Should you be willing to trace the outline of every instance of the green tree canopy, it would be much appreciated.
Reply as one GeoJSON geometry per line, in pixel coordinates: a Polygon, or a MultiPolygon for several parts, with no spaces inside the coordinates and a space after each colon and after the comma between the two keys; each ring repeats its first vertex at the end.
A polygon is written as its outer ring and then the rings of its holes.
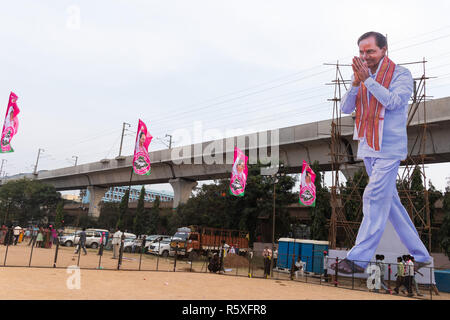
{"type": "Polygon", "coordinates": [[[445,193],[444,196],[443,204],[444,218],[442,225],[439,231],[439,242],[440,246],[446,255],[450,260],[450,188],[447,188],[445,193]]]}
{"type": "Polygon", "coordinates": [[[314,161],[314,163],[310,166],[316,175],[315,183],[316,191],[316,206],[311,208],[310,207],[311,225],[311,239],[318,240],[327,240],[328,236],[327,219],[330,219],[331,215],[331,210],[330,201],[331,197],[330,193],[326,187],[324,186],[322,174],[320,170],[318,161],[314,161]]]}
{"type": "Polygon", "coordinates": [[[54,219],[56,206],[61,199],[61,194],[56,191],[54,187],[36,180],[25,179],[10,181],[1,186],[0,191],[0,210],[2,219],[2,223],[18,223],[21,225],[25,225],[32,221],[38,223],[46,220],[50,221],[54,219]]]}
{"type": "Polygon", "coordinates": [[[145,233],[146,229],[145,223],[144,218],[145,220],[144,196],[145,198],[145,188],[146,187],[142,186],[140,194],[137,205],[136,213],[133,220],[133,230],[136,234],[138,236],[145,233]]]}
{"type": "Polygon", "coordinates": [[[131,227],[130,226],[128,222],[129,218],[128,210],[129,196],[129,189],[127,189],[124,195],[121,200],[119,207],[119,216],[117,221],[116,228],[118,228],[123,231],[127,230],[131,227]]]}
{"type": "Polygon", "coordinates": [[[162,229],[160,225],[160,198],[157,196],[154,201],[152,209],[146,211],[146,218],[147,216],[146,226],[147,232],[150,234],[156,234],[160,233],[159,230],[162,229]]]}
{"type": "MultiPolygon", "coordinates": [[[[171,219],[180,226],[195,225],[203,225],[211,227],[242,230],[248,231],[252,243],[259,232],[257,227],[263,223],[272,225],[273,203],[273,191],[274,181],[272,176],[265,176],[260,174],[261,164],[249,165],[248,177],[244,197],[238,197],[228,194],[230,179],[216,180],[214,184],[205,185],[197,189],[197,194],[188,200],[187,203],[179,206],[176,214],[171,219]]],[[[276,195],[275,205],[276,209],[276,223],[275,238],[287,234],[290,228],[290,223],[287,206],[297,201],[297,194],[292,192],[296,179],[288,174],[280,177],[275,189],[276,195]]]]}

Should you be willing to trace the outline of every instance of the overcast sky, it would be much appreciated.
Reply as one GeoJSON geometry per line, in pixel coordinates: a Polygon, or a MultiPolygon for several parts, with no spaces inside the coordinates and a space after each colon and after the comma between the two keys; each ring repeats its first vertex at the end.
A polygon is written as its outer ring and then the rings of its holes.
{"type": "MultiPolygon", "coordinates": [[[[80,164],[118,156],[123,121],[132,124],[124,139],[122,155],[132,155],[138,118],[144,120],[154,138],[149,151],[166,148],[165,134],[174,134],[176,129],[186,129],[192,133],[195,121],[200,121],[205,132],[203,140],[214,138],[206,130],[213,129],[224,136],[229,129],[240,129],[247,132],[283,127],[331,118],[333,88],[324,84],[334,79],[334,68],[322,64],[330,62],[350,63],[352,56],[358,54],[357,39],[364,32],[374,30],[388,35],[390,57],[396,64],[427,59],[427,75],[439,77],[428,82],[427,93],[435,98],[450,96],[450,25],[447,21],[450,4],[446,1],[381,1],[369,3],[358,1],[269,1],[156,1],[146,0],[44,1],[1,1],[0,22],[0,116],[4,116],[10,91],[19,95],[19,133],[11,140],[15,153],[0,155],[7,160],[4,169],[8,175],[33,171],[39,147],[45,150],[40,158],[38,171],[72,166],[76,155],[80,164]]],[[[444,189],[450,168],[448,164],[428,166],[427,175],[438,189],[444,189]]],[[[411,66],[414,77],[423,75],[420,66],[411,66]]],[[[351,73],[349,68],[343,70],[344,77],[349,78],[351,73]]],[[[186,143],[175,138],[174,146],[186,143]]],[[[172,190],[167,184],[163,189],[172,190]]]]}

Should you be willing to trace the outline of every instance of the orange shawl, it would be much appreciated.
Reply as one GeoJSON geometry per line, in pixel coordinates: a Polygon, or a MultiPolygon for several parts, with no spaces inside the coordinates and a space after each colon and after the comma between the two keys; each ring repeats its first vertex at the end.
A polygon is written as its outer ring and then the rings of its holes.
{"type": "MultiPolygon", "coordinates": [[[[370,147],[376,151],[380,150],[382,136],[382,132],[381,130],[384,119],[384,111],[385,107],[372,94],[368,105],[367,92],[367,88],[362,81],[358,92],[356,102],[356,117],[355,122],[356,128],[355,128],[358,140],[365,137],[368,145],[370,147]]],[[[375,80],[383,86],[388,89],[396,66],[386,55],[379,69],[375,80]]]]}

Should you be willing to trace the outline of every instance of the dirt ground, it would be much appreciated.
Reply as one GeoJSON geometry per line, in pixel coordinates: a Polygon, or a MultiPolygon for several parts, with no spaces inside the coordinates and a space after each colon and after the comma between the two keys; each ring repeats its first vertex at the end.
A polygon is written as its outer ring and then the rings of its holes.
{"type": "MultiPolygon", "coordinates": [[[[198,262],[191,265],[186,261],[178,259],[175,273],[173,259],[159,259],[150,255],[142,255],[141,271],[114,270],[117,266],[117,260],[113,259],[110,251],[105,251],[101,261],[102,270],[97,269],[99,264],[98,250],[88,249],[88,254],[78,256],[73,253],[74,248],[63,247],[58,252],[56,267],[52,269],[55,253],[54,248],[50,249],[35,248],[30,262],[31,248],[22,243],[16,246],[9,246],[6,262],[5,257],[6,247],[2,245],[0,249],[0,276],[1,282],[0,299],[5,300],[27,299],[36,300],[60,299],[67,300],[101,300],[105,299],[126,300],[156,299],[161,300],[209,300],[213,299],[224,300],[264,300],[383,300],[410,299],[401,295],[378,294],[361,290],[350,290],[316,283],[289,280],[287,276],[277,275],[278,279],[247,278],[248,268],[232,269],[227,274],[246,276],[239,277],[205,273],[205,262],[198,262]],[[74,276],[65,267],[78,264],[83,268],[91,269],[80,269],[80,288],[70,289],[66,283],[75,284],[69,280],[74,276]],[[177,272],[190,270],[194,272],[177,272]]],[[[128,253],[124,255],[123,268],[129,270],[138,270],[140,255],[128,253]]],[[[450,294],[442,293],[438,296],[433,295],[433,300],[450,300],[450,294]]],[[[253,270],[254,276],[260,270],[253,270]]]]}

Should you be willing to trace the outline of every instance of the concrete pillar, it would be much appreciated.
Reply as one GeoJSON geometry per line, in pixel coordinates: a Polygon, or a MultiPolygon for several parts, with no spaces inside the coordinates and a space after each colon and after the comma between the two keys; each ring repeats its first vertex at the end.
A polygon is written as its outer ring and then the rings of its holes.
{"type": "Polygon", "coordinates": [[[87,189],[89,193],[89,207],[88,216],[93,218],[98,219],[100,215],[100,203],[105,194],[108,190],[110,188],[106,188],[94,186],[89,186],[87,189]]]}
{"type": "Polygon", "coordinates": [[[196,187],[198,183],[195,181],[185,179],[181,178],[177,178],[175,179],[170,179],[169,182],[171,185],[174,191],[174,193],[173,208],[176,209],[180,203],[186,203],[189,198],[194,187],[196,187]]]}
{"type": "Polygon", "coordinates": [[[355,173],[361,169],[362,169],[364,173],[365,169],[364,164],[363,162],[357,162],[359,163],[351,164],[343,164],[340,166],[340,170],[348,181],[350,178],[353,179],[355,173]]]}

